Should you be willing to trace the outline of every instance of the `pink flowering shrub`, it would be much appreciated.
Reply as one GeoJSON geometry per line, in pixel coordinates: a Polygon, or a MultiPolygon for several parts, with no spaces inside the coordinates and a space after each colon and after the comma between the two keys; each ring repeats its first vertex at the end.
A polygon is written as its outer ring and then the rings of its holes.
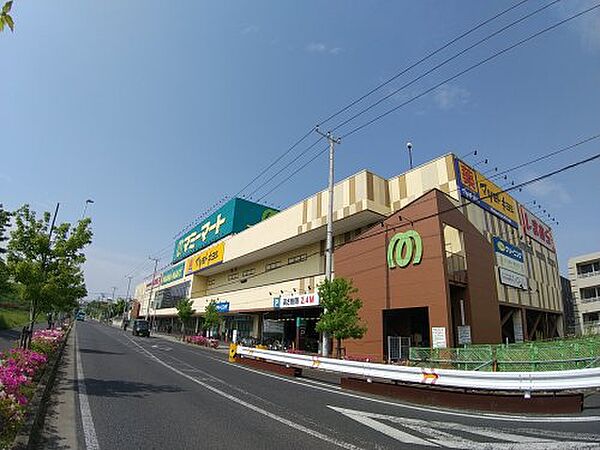
{"type": "Polygon", "coordinates": [[[185,339],[186,342],[193,344],[207,347],[218,348],[220,342],[216,339],[209,338],[199,335],[195,335],[193,336],[186,336],[185,339]]]}
{"type": "Polygon", "coordinates": [[[0,355],[0,449],[9,443],[18,429],[24,417],[25,408],[35,389],[35,384],[42,372],[48,360],[48,356],[55,351],[65,333],[59,330],[40,330],[33,333],[30,350],[18,348],[13,349],[0,355]]]}

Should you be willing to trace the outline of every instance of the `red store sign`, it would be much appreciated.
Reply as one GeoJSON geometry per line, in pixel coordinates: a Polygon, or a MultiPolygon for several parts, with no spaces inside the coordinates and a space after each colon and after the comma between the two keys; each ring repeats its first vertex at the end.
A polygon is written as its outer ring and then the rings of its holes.
{"type": "Polygon", "coordinates": [[[548,248],[554,251],[555,250],[555,246],[551,228],[546,225],[538,218],[533,214],[526,210],[523,206],[519,205],[519,213],[521,225],[524,231],[525,235],[533,239],[548,248]]]}

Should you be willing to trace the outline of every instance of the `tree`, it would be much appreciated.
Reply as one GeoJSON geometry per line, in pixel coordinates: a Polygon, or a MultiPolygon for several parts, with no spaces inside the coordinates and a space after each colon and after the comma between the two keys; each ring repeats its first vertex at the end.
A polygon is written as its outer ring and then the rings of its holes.
{"type": "Polygon", "coordinates": [[[210,330],[216,326],[220,324],[220,319],[215,300],[211,300],[207,306],[206,306],[204,315],[204,319],[202,327],[205,330],[210,330]]]}
{"type": "Polygon", "coordinates": [[[54,235],[50,237],[50,213],[46,212],[41,220],[37,218],[35,212],[31,211],[28,205],[24,205],[14,213],[14,227],[8,244],[7,265],[16,286],[16,290],[21,300],[29,304],[30,310],[30,332],[40,313],[72,311],[78,304],[78,300],[87,295],[82,268],[85,258],[83,248],[91,243],[92,235],[89,218],[81,220],[74,227],[68,223],[63,223],[55,227],[54,235]]]}
{"type": "Polygon", "coordinates": [[[122,317],[125,311],[126,307],[126,301],[122,298],[118,298],[114,304],[112,304],[111,313],[112,317],[122,317]]]}
{"type": "Polygon", "coordinates": [[[192,299],[182,299],[177,303],[176,307],[178,316],[181,322],[182,340],[185,336],[185,325],[191,318],[195,312],[192,306],[192,299]]]}
{"type": "Polygon", "coordinates": [[[362,301],[358,298],[353,297],[359,291],[354,288],[351,281],[343,278],[336,278],[331,281],[325,280],[318,286],[318,291],[321,304],[325,311],[321,314],[316,326],[317,331],[331,334],[337,341],[337,356],[341,357],[342,341],[349,338],[356,339],[362,338],[366,332],[367,328],[361,321],[359,315],[359,311],[362,306],[362,301]]]}
{"type": "Polygon", "coordinates": [[[2,32],[5,26],[9,26],[10,30],[14,32],[14,22],[12,17],[10,14],[12,7],[13,1],[9,1],[5,3],[0,11],[0,32],[2,32]]]}

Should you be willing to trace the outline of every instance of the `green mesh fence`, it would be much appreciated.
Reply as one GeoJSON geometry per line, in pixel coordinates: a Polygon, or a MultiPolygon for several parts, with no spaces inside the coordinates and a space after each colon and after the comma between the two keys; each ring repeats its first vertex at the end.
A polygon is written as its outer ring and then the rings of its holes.
{"type": "Polygon", "coordinates": [[[600,336],[591,336],[587,337],[547,341],[541,341],[504,345],[473,345],[462,348],[451,348],[439,349],[414,347],[410,349],[410,364],[415,366],[487,371],[542,371],[580,369],[591,367],[600,367],[600,336]]]}

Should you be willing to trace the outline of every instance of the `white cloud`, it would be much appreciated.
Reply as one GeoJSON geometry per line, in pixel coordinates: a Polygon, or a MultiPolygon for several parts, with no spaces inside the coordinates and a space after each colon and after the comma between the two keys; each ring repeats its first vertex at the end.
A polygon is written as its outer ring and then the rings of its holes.
{"type": "Polygon", "coordinates": [[[312,42],[307,45],[305,49],[311,53],[320,53],[324,54],[326,53],[334,55],[337,55],[342,52],[342,48],[338,47],[330,47],[324,43],[320,42],[312,42]]]}
{"type": "Polygon", "coordinates": [[[564,186],[558,182],[550,179],[545,179],[527,186],[524,188],[528,193],[537,199],[548,202],[550,201],[555,205],[562,205],[571,202],[572,198],[571,196],[564,186]]]}
{"type": "Polygon", "coordinates": [[[248,25],[241,30],[241,34],[248,34],[257,33],[260,31],[260,27],[259,27],[255,25],[248,25]]]}
{"type": "Polygon", "coordinates": [[[435,92],[433,97],[436,104],[441,110],[449,110],[468,103],[471,95],[467,89],[454,85],[444,84],[437,90],[435,92]]]}

